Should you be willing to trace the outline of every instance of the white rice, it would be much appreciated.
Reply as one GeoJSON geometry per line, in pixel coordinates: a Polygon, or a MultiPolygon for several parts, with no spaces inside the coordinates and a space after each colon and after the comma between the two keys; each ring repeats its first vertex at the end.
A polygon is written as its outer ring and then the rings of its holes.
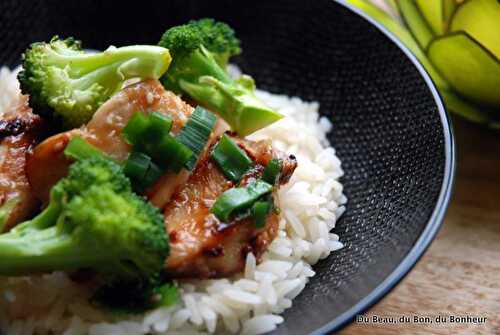
{"type": "Polygon", "coordinates": [[[0,116],[2,116],[14,106],[18,102],[19,94],[19,84],[16,78],[18,72],[20,68],[18,68],[12,71],[6,67],[0,67],[0,116]]]}
{"type": "MultiPolygon", "coordinates": [[[[346,199],[339,179],[343,174],[339,160],[324,135],[332,129],[329,120],[318,116],[318,102],[305,102],[298,98],[258,91],[257,96],[286,117],[282,120],[250,136],[253,140],[271,138],[275,147],[297,157],[299,165],[291,180],[279,191],[279,206],[282,211],[279,234],[264,255],[261,263],[257,265],[254,255],[248,254],[244,274],[228,279],[178,281],[182,299],[176,306],[158,309],[139,316],[132,316],[125,320],[116,318],[96,309],[88,303],[90,292],[70,280],[62,273],[22,278],[0,278],[0,333],[8,335],[54,334],[73,335],[141,335],[229,333],[259,334],[271,331],[285,321],[279,314],[293,305],[293,299],[299,295],[315,272],[312,268],[314,264],[342,246],[338,236],[330,231],[345,210],[346,199]]],[[[19,92],[15,74],[3,67],[0,71],[0,112],[7,110],[17,99],[19,92]]]]}

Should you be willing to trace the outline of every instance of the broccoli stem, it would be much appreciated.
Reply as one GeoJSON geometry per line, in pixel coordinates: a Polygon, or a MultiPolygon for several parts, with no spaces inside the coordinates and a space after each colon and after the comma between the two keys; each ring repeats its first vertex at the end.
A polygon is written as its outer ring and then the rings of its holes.
{"type": "Polygon", "coordinates": [[[82,76],[77,79],[71,81],[70,87],[73,91],[78,90],[85,90],[89,88],[96,83],[98,83],[104,88],[104,92],[109,93],[107,94],[113,93],[119,89],[120,89],[122,80],[125,78],[130,78],[134,76],[119,71],[119,70],[122,63],[118,62],[98,69],[92,72],[86,74],[82,76]]]}
{"type": "Polygon", "coordinates": [[[74,240],[70,231],[64,231],[58,227],[57,223],[61,220],[65,220],[62,203],[63,195],[55,188],[51,194],[51,200],[48,206],[36,217],[17,226],[8,233],[0,235],[0,253],[1,257],[0,268],[0,275],[7,275],[11,276],[24,275],[41,272],[49,272],[57,270],[73,270],[84,267],[95,266],[99,258],[104,256],[109,259],[109,254],[103,255],[91,252],[86,248],[79,247],[80,243],[74,240]]]}
{"type": "Polygon", "coordinates": [[[95,147],[79,136],[74,136],[69,142],[66,147],[64,151],[65,156],[71,158],[75,160],[80,160],[92,158],[105,158],[112,159],[107,157],[104,153],[95,147]]]}
{"type": "Polygon", "coordinates": [[[72,77],[79,77],[94,71],[100,68],[118,63],[123,64],[133,60],[137,62],[129,64],[128,73],[136,77],[149,78],[159,78],[167,69],[171,59],[170,55],[162,47],[143,45],[136,45],[117,48],[111,47],[100,53],[92,53],[72,52],[60,53],[53,50],[47,60],[46,65],[56,66],[60,68],[65,68],[69,63],[68,74],[72,77]],[[160,55],[162,62],[158,61],[160,55]]]}
{"type": "Polygon", "coordinates": [[[108,95],[117,92],[121,87],[124,80],[132,78],[145,78],[156,77],[158,70],[150,66],[153,65],[149,59],[139,58],[134,58],[123,61],[125,62],[119,60],[113,63],[100,67],[94,71],[88,72],[79,77],[78,79],[70,80],[70,87],[72,91],[86,90],[97,83],[105,90],[102,92],[108,95]]]}
{"type": "Polygon", "coordinates": [[[2,235],[0,235],[0,238],[8,235],[13,236],[24,236],[29,234],[35,232],[48,228],[56,222],[61,213],[61,206],[60,201],[51,201],[49,205],[38,215],[34,218],[19,225],[12,229],[10,233],[2,235]]]}
{"type": "Polygon", "coordinates": [[[0,275],[18,276],[57,270],[72,270],[97,264],[95,259],[103,256],[94,254],[76,247],[78,245],[69,234],[61,233],[57,226],[41,229],[42,230],[30,229],[29,234],[20,234],[17,232],[11,232],[6,234],[0,235],[0,252],[2,256],[2,260],[0,263],[0,275]]]}
{"type": "Polygon", "coordinates": [[[255,85],[252,78],[248,76],[244,76],[234,81],[225,70],[221,68],[211,53],[201,45],[198,49],[182,57],[174,58],[174,62],[166,74],[169,89],[179,92],[185,92],[202,105],[216,112],[241,136],[245,136],[282,118],[280,114],[265,105],[254,95],[255,85]]]}
{"type": "Polygon", "coordinates": [[[82,262],[76,262],[75,256],[86,254],[80,250],[75,250],[69,236],[59,231],[55,224],[58,220],[61,214],[62,208],[60,201],[56,201],[57,196],[53,196],[52,200],[47,208],[30,221],[25,222],[13,229],[8,233],[0,235],[0,253],[2,257],[0,264],[0,275],[27,275],[34,272],[43,272],[56,270],[73,269],[82,262]]]}
{"type": "MultiPolygon", "coordinates": [[[[57,223],[61,220],[66,220],[61,210],[62,206],[53,201],[49,206],[35,218],[20,225],[8,233],[0,235],[0,253],[1,257],[0,268],[0,275],[15,276],[30,275],[34,273],[42,273],[56,271],[71,271],[83,268],[106,269],[112,273],[120,274],[121,278],[134,278],[136,274],[136,269],[121,262],[120,256],[108,249],[104,252],[97,252],[79,239],[73,231],[61,228],[57,223]]],[[[96,245],[96,250],[100,246],[96,245]]]]}
{"type": "Polygon", "coordinates": [[[206,50],[202,45],[200,48],[190,53],[174,58],[174,64],[165,75],[165,76],[169,82],[169,89],[171,89],[177,93],[181,93],[183,90],[182,86],[179,82],[179,79],[188,83],[197,84],[200,76],[204,75],[211,76],[225,83],[230,83],[231,79],[226,72],[220,67],[211,53],[206,50]]]}
{"type": "Polygon", "coordinates": [[[158,79],[164,74],[170,64],[171,58],[169,51],[165,48],[156,46],[138,45],[117,48],[112,46],[105,51],[98,53],[86,52],[82,50],[80,44],[73,39],[60,40],[56,37],[48,43],[42,42],[34,43],[23,55],[23,69],[18,76],[22,92],[30,96],[29,102],[35,113],[42,115],[54,121],[64,128],[73,128],[78,127],[88,122],[99,107],[121,88],[125,81],[132,78],[149,79],[158,79]]]}

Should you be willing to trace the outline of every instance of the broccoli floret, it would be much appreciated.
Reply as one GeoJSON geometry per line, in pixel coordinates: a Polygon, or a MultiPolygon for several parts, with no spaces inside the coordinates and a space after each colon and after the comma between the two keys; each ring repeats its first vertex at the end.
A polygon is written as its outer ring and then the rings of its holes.
{"type": "Polygon", "coordinates": [[[138,45],[118,48],[112,47],[101,53],[93,53],[82,50],[81,43],[73,38],[60,39],[56,36],[49,42],[40,42],[34,43],[24,52],[22,64],[23,69],[18,76],[22,92],[29,95],[29,102],[35,113],[56,121],[60,121],[65,128],[77,127],[89,121],[93,114],[108,98],[119,90],[125,80],[132,78],[151,78],[158,79],[167,69],[171,59],[169,52],[164,48],[156,46],[138,45]]]}
{"type": "Polygon", "coordinates": [[[71,164],[68,176],[60,180],[51,190],[51,198],[48,207],[33,219],[21,224],[8,233],[0,236],[0,275],[15,276],[54,271],[73,271],[79,269],[90,269],[100,274],[107,287],[134,287],[143,289],[157,286],[168,251],[168,243],[162,215],[156,208],[132,192],[129,180],[124,176],[120,166],[116,163],[101,156],[81,160],[71,164]]]}
{"type": "Polygon", "coordinates": [[[192,21],[188,24],[174,27],[166,31],[160,40],[159,45],[169,49],[173,57],[172,63],[162,79],[163,86],[175,92],[186,94],[202,105],[216,112],[241,136],[245,136],[282,118],[280,114],[263,104],[254,94],[255,86],[253,79],[245,75],[236,80],[232,79],[226,71],[225,66],[229,57],[240,52],[239,42],[234,35],[234,31],[227,25],[210,19],[204,19],[197,21],[192,21]]]}
{"type": "Polygon", "coordinates": [[[236,36],[234,30],[228,25],[210,18],[206,18],[196,21],[191,21],[188,25],[194,27],[190,29],[198,29],[201,39],[201,44],[212,53],[215,59],[221,67],[225,68],[230,57],[237,55],[241,53],[240,42],[236,36]]]}
{"type": "Polygon", "coordinates": [[[120,284],[117,286],[103,286],[96,292],[92,298],[92,302],[100,307],[104,307],[109,311],[117,315],[130,314],[141,314],[151,309],[163,307],[169,307],[175,305],[179,300],[179,294],[178,287],[171,282],[167,282],[155,287],[142,287],[134,286],[120,284]]]}

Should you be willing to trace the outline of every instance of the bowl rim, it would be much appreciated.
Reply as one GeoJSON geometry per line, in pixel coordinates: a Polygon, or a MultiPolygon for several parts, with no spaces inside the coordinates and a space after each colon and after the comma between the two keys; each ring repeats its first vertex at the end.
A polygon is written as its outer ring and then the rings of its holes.
{"type": "Polygon", "coordinates": [[[416,264],[430,245],[440,228],[450,201],[454,183],[456,164],[456,149],[451,121],[436,87],[429,75],[420,62],[406,46],[384,27],[359,9],[347,3],[343,0],[332,0],[337,4],[346,8],[354,14],[359,16],[374,26],[400,49],[413,64],[420,74],[431,93],[436,104],[443,129],[445,162],[443,180],[439,196],[432,214],[423,231],[413,246],[397,267],[374,289],[366,296],[346,311],[331,321],[311,333],[313,335],[327,334],[341,329],[351,322],[357,316],[376,304],[402,280],[416,264]]]}

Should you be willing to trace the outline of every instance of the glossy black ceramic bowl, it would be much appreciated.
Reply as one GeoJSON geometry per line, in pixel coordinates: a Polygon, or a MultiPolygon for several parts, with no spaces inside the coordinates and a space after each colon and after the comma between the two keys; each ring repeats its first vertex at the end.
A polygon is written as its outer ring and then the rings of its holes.
{"type": "Polygon", "coordinates": [[[243,54],[236,60],[244,71],[252,75],[260,88],[321,102],[321,112],[332,120],[334,127],[329,137],[336,149],[346,174],[343,181],[348,199],[347,211],[335,229],[346,246],[315,266],[317,274],[285,314],[286,322],[274,333],[287,335],[314,333],[319,334],[338,329],[381,298],[408,272],[425,250],[438,230],[450,196],[454,165],[453,141],[448,118],[432,82],[417,61],[379,26],[342,4],[331,0],[257,0],[244,2],[227,0],[196,1],[192,0],[137,1],[133,2],[89,0],[70,1],[40,0],[33,1],[1,0],[0,5],[0,64],[14,65],[19,63],[21,53],[30,42],[49,39],[52,35],[74,36],[82,40],[87,48],[102,49],[111,44],[156,43],[166,27],[202,17],[213,17],[227,22],[233,26],[242,40],[243,54]]]}

